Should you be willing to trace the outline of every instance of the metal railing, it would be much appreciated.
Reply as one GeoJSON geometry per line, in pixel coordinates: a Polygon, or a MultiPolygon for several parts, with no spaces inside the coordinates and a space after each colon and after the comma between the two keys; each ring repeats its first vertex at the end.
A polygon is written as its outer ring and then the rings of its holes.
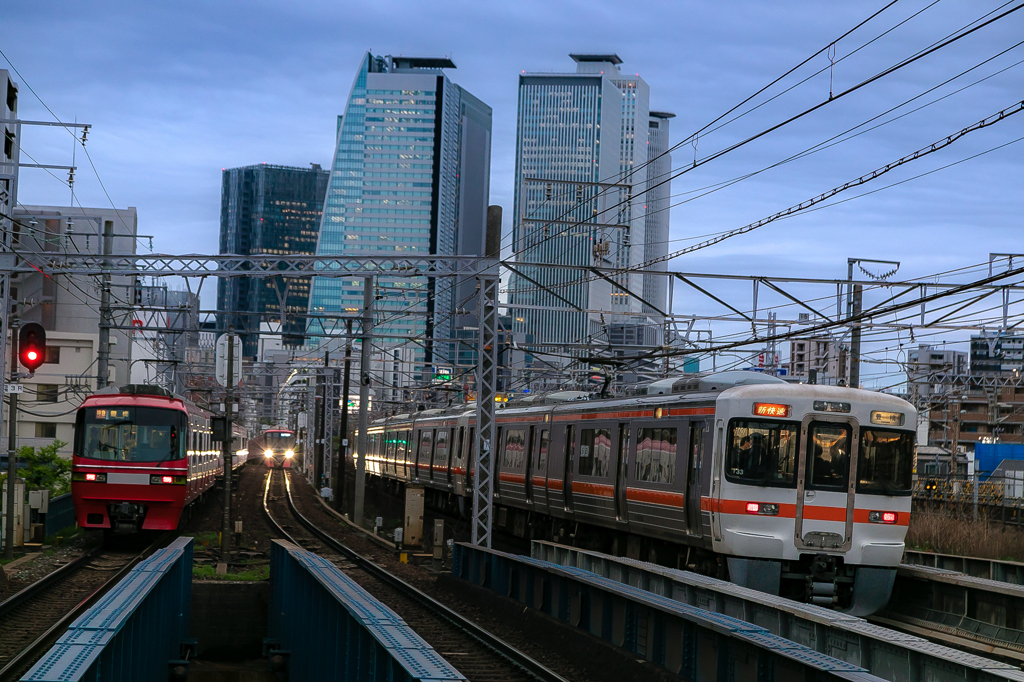
{"type": "Polygon", "coordinates": [[[882,680],[861,667],[823,654],[808,647],[770,632],[767,628],[720,613],[707,610],[580,569],[457,542],[454,555],[453,576],[536,609],[686,679],[729,679],[734,680],[793,679],[878,681],[882,680]]]}
{"type": "Polygon", "coordinates": [[[74,504],[71,493],[67,493],[50,499],[48,505],[48,510],[45,516],[44,525],[44,532],[46,536],[50,536],[67,527],[75,524],[74,504]]]}
{"type": "Polygon", "coordinates": [[[168,679],[169,667],[188,665],[182,659],[182,647],[191,645],[189,633],[192,577],[192,538],[179,538],[134,567],[129,574],[72,624],[53,647],[22,678],[23,682],[102,680],[106,682],[132,682],[168,679]]]}
{"type": "Polygon", "coordinates": [[[998,476],[984,474],[973,476],[958,474],[918,474],[913,485],[913,501],[918,508],[931,508],[936,507],[980,515],[1009,524],[1024,525],[1024,478],[1013,473],[1024,475],[1022,471],[998,476]]]}
{"type": "Polygon", "coordinates": [[[271,579],[273,588],[270,618],[270,636],[265,645],[273,667],[288,670],[290,679],[328,681],[386,680],[396,682],[419,680],[466,680],[463,676],[407,625],[400,617],[378,601],[330,562],[289,542],[275,539],[271,551],[271,579]]]}

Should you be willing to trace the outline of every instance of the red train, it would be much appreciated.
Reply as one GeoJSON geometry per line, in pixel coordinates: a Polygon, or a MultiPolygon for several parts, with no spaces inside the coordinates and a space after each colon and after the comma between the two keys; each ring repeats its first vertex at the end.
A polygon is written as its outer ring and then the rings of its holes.
{"type": "MultiPolygon", "coordinates": [[[[73,449],[72,490],[77,524],[84,528],[98,528],[121,532],[173,529],[177,527],[184,508],[212,487],[222,472],[222,456],[219,445],[211,439],[210,413],[159,387],[140,385],[130,385],[93,394],[86,398],[77,414],[73,449]]],[[[247,459],[247,438],[243,428],[236,425],[232,469],[238,469],[247,459]]]]}
{"type": "Polygon", "coordinates": [[[252,442],[254,450],[253,458],[256,459],[261,453],[268,468],[289,468],[300,459],[301,452],[297,451],[296,435],[294,431],[283,429],[266,429],[259,438],[254,438],[252,442]]]}

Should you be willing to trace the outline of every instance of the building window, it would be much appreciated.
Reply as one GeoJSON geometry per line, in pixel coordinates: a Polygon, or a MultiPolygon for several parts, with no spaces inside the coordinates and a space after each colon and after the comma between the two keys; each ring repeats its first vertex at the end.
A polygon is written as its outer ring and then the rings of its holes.
{"type": "Polygon", "coordinates": [[[58,346],[52,346],[48,345],[45,347],[44,360],[44,364],[60,364],[60,352],[61,348],[58,346]]]}
{"type": "Polygon", "coordinates": [[[55,384],[36,384],[36,398],[37,402],[41,402],[54,403],[58,402],[59,387],[55,384]]]}
{"type": "Polygon", "coordinates": [[[43,438],[52,439],[56,438],[56,423],[37,422],[35,425],[35,438],[43,438]]]}

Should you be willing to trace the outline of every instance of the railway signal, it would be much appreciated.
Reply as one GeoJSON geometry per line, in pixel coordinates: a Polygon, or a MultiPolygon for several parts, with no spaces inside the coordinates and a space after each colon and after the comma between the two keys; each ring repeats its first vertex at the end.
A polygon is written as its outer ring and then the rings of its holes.
{"type": "Polygon", "coordinates": [[[28,323],[20,328],[18,342],[18,352],[19,362],[31,372],[35,372],[43,363],[45,359],[46,335],[44,328],[39,323],[28,323]]]}

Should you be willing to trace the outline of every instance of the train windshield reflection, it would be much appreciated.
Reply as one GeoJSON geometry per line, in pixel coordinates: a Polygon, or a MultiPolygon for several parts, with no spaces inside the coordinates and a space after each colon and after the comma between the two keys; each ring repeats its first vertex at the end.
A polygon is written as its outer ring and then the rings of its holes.
{"type": "Polygon", "coordinates": [[[727,479],[736,483],[785,487],[795,486],[796,459],[799,425],[794,423],[748,420],[733,420],[730,425],[725,466],[727,479]]]}

